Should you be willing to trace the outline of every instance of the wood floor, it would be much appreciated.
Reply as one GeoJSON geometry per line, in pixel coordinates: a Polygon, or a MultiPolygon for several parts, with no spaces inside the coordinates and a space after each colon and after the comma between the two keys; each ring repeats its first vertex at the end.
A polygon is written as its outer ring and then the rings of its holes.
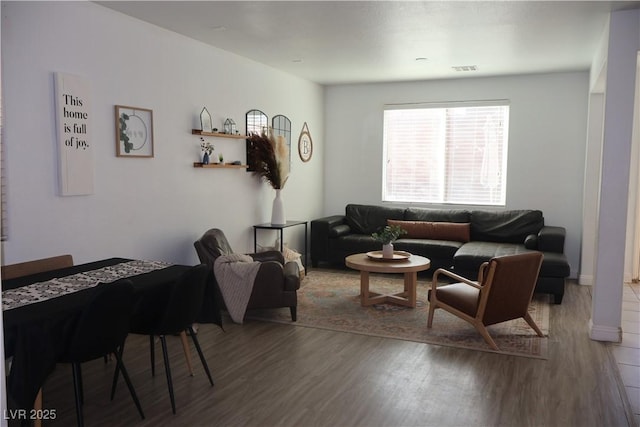
{"type": "MultiPolygon", "coordinates": [[[[569,284],[563,303],[551,308],[550,358],[546,360],[509,356],[300,327],[249,321],[242,325],[225,323],[225,332],[212,325],[202,325],[198,334],[214,378],[215,386],[210,387],[194,350],[195,377],[188,376],[179,338],[172,336],[169,343],[178,415],[172,415],[159,346],[156,377],[150,375],[148,338],[130,335],[124,358],[146,414],[146,420],[140,419],[126,388],[121,380],[114,402],[108,400],[114,362],[106,364],[101,360],[84,364],[85,420],[87,426],[486,426],[634,426],[635,422],[616,366],[605,344],[591,341],[587,334],[590,306],[590,288],[569,284]]],[[[56,410],[56,420],[45,422],[45,426],[69,426],[75,424],[71,370],[68,365],[59,365],[44,387],[44,408],[56,410]]]]}

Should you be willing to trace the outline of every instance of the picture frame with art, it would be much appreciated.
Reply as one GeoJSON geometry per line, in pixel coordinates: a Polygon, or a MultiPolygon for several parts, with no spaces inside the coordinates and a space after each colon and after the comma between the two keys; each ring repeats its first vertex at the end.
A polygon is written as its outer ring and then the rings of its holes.
{"type": "Polygon", "coordinates": [[[154,158],[153,124],[153,112],[149,109],[128,106],[116,105],[115,110],[116,138],[116,157],[131,157],[154,158]]]}

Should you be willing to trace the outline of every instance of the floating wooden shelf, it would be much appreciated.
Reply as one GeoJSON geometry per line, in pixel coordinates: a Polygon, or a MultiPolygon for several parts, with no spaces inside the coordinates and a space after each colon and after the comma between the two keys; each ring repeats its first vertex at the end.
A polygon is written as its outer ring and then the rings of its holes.
{"type": "Polygon", "coordinates": [[[241,165],[233,164],[228,163],[224,164],[215,163],[207,164],[206,165],[200,162],[194,162],[193,165],[194,168],[234,168],[245,169],[249,166],[245,165],[241,165]]]}
{"type": "Polygon", "coordinates": [[[192,134],[195,135],[206,136],[217,137],[235,139],[246,139],[247,137],[243,135],[237,135],[229,134],[214,132],[207,132],[197,129],[192,129],[192,134]]]}

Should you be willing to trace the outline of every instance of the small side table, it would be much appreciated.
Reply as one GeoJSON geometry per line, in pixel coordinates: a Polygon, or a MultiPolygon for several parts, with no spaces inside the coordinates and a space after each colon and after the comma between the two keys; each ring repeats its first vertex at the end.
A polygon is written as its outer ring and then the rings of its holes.
{"type": "Polygon", "coordinates": [[[304,239],[305,244],[304,251],[304,267],[307,268],[307,264],[308,260],[307,258],[308,248],[308,230],[307,221],[297,221],[293,220],[291,221],[287,221],[286,224],[278,225],[267,223],[256,225],[253,226],[254,230],[254,252],[257,252],[257,230],[261,229],[266,230],[278,230],[280,239],[280,251],[282,252],[284,248],[283,232],[285,228],[301,225],[304,225],[305,230],[304,239]]]}

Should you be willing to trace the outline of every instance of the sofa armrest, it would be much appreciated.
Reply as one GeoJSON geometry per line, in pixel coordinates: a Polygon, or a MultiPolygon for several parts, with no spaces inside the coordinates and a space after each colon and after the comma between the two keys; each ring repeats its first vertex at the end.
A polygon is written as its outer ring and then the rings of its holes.
{"type": "Polygon", "coordinates": [[[294,261],[290,261],[285,264],[284,269],[284,291],[295,291],[299,289],[300,285],[300,272],[298,264],[294,261]]]}
{"type": "Polygon", "coordinates": [[[526,249],[535,250],[539,249],[538,248],[538,235],[536,234],[531,234],[526,237],[524,241],[524,245],[526,249]]]}
{"type": "Polygon", "coordinates": [[[335,226],[334,226],[329,229],[329,236],[332,237],[338,237],[346,235],[351,234],[351,228],[349,225],[345,224],[340,224],[335,226]]]}
{"type": "Polygon", "coordinates": [[[538,234],[538,250],[543,251],[560,253],[564,253],[564,245],[566,234],[566,230],[564,227],[550,226],[544,226],[538,234]]]}
{"type": "Polygon", "coordinates": [[[325,261],[329,260],[329,239],[338,235],[334,229],[342,225],[346,225],[346,219],[345,215],[334,215],[310,221],[311,223],[311,257],[313,265],[316,266],[318,261],[325,261]]]}

